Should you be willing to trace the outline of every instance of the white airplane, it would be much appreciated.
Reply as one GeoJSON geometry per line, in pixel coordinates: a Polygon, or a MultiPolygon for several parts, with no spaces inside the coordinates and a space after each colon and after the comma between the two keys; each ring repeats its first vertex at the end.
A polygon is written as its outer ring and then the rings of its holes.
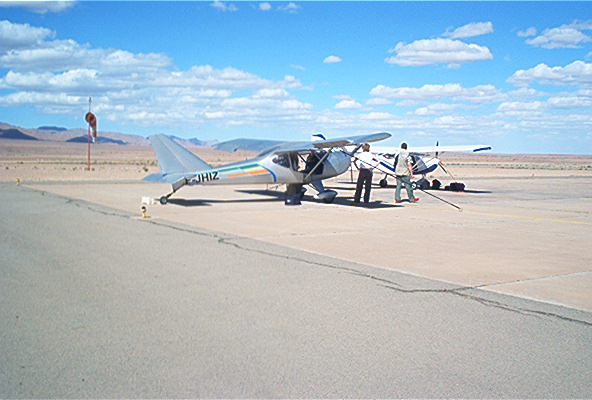
{"type": "Polygon", "coordinates": [[[380,133],[327,140],[320,140],[312,142],[285,142],[264,150],[256,157],[245,161],[214,167],[209,165],[194,154],[165,135],[156,135],[149,137],[157,158],[161,172],[149,175],[144,180],[156,182],[172,183],[172,192],[159,198],[161,204],[166,204],[170,196],[186,185],[247,184],[287,184],[285,205],[298,205],[306,189],[302,188],[306,184],[311,185],[318,193],[315,197],[327,203],[332,203],[338,192],[331,190],[325,190],[322,180],[340,175],[348,170],[356,147],[351,153],[344,148],[348,146],[359,146],[363,143],[377,141],[389,138],[390,133],[380,133]]]}
{"type": "MultiPolygon", "coordinates": [[[[491,150],[491,147],[486,145],[445,146],[439,146],[437,142],[436,146],[426,147],[407,148],[413,163],[412,163],[414,175],[419,175],[423,176],[436,170],[440,166],[447,174],[448,172],[444,167],[441,161],[437,158],[439,154],[446,151],[457,152],[477,152],[491,150]],[[431,157],[429,154],[435,154],[431,157]]],[[[379,185],[383,188],[387,186],[387,177],[395,175],[396,158],[401,149],[394,147],[379,147],[377,146],[370,149],[376,156],[376,158],[379,163],[375,170],[385,174],[384,178],[379,181],[379,185]]],[[[417,182],[412,182],[415,189],[417,182]]]]}

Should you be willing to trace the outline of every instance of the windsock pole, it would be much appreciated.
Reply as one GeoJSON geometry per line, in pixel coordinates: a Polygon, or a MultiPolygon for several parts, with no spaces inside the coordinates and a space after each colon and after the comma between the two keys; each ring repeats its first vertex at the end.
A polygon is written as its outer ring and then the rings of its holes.
{"type": "MultiPolygon", "coordinates": [[[[87,170],[90,171],[91,167],[90,168],[91,158],[90,154],[91,148],[90,144],[91,138],[91,125],[89,120],[88,123],[88,166],[87,170]]],[[[89,114],[91,111],[91,107],[92,99],[93,98],[89,97],[89,114]]]]}

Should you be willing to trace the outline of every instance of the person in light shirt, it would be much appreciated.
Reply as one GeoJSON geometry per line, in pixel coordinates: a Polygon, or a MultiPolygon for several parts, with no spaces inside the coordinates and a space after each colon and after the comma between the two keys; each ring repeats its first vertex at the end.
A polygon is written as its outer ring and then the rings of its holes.
{"type": "Polygon", "coordinates": [[[367,142],[362,145],[362,153],[358,154],[354,160],[354,164],[359,171],[355,195],[353,205],[358,205],[361,198],[362,188],[364,188],[364,203],[369,204],[373,173],[373,169],[379,164],[379,161],[375,159],[374,154],[370,152],[370,146],[367,142]]]}
{"type": "Polygon", "coordinates": [[[412,162],[410,158],[406,143],[401,143],[401,149],[395,160],[395,174],[397,182],[395,193],[395,203],[401,203],[401,190],[402,186],[405,186],[410,204],[411,203],[415,203],[419,201],[419,198],[416,198],[413,193],[413,189],[411,185],[411,179],[413,176],[412,162]]]}

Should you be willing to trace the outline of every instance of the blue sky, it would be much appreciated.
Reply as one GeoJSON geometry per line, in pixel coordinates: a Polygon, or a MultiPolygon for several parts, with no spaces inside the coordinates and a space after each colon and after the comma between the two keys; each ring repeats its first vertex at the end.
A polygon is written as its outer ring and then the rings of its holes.
{"type": "Polygon", "coordinates": [[[485,143],[499,153],[543,153],[592,154],[592,2],[312,2],[191,1],[171,2],[115,1],[21,2],[0,1],[0,121],[29,128],[48,125],[83,128],[89,97],[93,98],[92,110],[97,116],[99,129],[143,135],[163,133],[221,141],[242,137],[306,141],[312,133],[322,132],[329,137],[388,131],[395,137],[380,144],[397,146],[403,140],[415,146],[485,143]]]}

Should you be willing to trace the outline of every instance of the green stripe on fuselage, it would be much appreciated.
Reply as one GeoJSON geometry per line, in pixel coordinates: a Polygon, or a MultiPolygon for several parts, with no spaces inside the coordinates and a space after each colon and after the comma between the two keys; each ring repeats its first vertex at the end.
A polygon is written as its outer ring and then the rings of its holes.
{"type": "Polygon", "coordinates": [[[224,173],[230,171],[239,169],[240,170],[244,170],[246,169],[257,168],[261,166],[258,164],[249,164],[251,165],[240,166],[222,169],[219,170],[219,172],[224,173]]]}

